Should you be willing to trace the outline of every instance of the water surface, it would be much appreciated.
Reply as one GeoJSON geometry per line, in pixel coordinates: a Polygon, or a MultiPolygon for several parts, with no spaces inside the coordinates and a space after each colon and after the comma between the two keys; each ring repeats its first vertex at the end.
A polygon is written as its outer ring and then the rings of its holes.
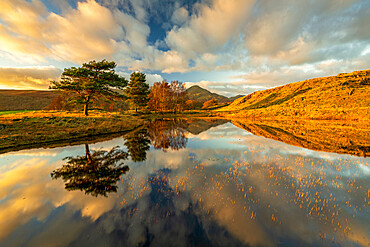
{"type": "Polygon", "coordinates": [[[124,136],[98,143],[45,149],[34,149],[0,154],[0,246],[232,246],[370,246],[369,227],[370,159],[346,154],[316,151],[255,135],[224,120],[202,121],[177,120],[173,121],[157,121],[124,136]]]}

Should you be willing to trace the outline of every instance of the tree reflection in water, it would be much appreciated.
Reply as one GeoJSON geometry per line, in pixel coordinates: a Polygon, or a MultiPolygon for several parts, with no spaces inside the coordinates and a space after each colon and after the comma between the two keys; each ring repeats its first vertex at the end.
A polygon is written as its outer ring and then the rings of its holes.
{"type": "Polygon", "coordinates": [[[150,143],[149,134],[147,128],[143,128],[138,130],[131,132],[125,136],[124,137],[124,144],[127,148],[129,154],[130,154],[132,161],[137,162],[145,161],[146,159],[146,153],[150,148],[150,143]]]}
{"type": "Polygon", "coordinates": [[[153,145],[155,149],[161,149],[166,152],[168,149],[177,150],[185,148],[187,143],[188,139],[185,134],[187,125],[188,125],[186,121],[182,119],[176,119],[172,120],[157,120],[150,123],[149,128],[149,135],[153,145]]]}
{"type": "Polygon", "coordinates": [[[85,144],[85,150],[86,152],[84,156],[70,157],[66,157],[67,162],[61,167],[55,170],[51,173],[51,177],[54,179],[62,178],[65,183],[65,189],[69,191],[78,190],[85,191],[85,194],[90,194],[94,196],[102,195],[107,197],[107,193],[113,192],[117,192],[117,183],[121,175],[125,173],[129,170],[129,166],[123,166],[122,160],[125,160],[129,157],[127,153],[115,147],[109,151],[99,150],[92,153],[90,152],[88,144],[85,144]]]}

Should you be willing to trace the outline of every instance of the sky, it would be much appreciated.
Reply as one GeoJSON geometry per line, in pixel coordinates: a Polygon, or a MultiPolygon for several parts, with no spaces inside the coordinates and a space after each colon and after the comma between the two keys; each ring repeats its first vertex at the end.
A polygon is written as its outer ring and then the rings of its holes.
{"type": "Polygon", "coordinates": [[[184,81],[187,86],[198,85],[211,91],[228,96],[244,94],[307,79],[366,69],[370,69],[370,0],[279,0],[97,0],[0,0],[0,89],[47,89],[51,80],[58,80],[64,68],[81,66],[84,62],[106,59],[117,63],[116,72],[128,79],[133,70],[146,73],[149,84],[163,79],[184,81]]]}

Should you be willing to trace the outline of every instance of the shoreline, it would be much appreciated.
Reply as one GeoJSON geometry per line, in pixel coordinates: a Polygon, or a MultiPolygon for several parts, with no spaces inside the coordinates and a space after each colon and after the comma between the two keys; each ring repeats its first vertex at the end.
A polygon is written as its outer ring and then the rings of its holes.
{"type": "Polygon", "coordinates": [[[368,157],[370,153],[368,145],[370,141],[370,125],[363,119],[333,119],[271,118],[267,119],[259,118],[232,117],[228,115],[214,114],[214,112],[185,112],[180,114],[168,113],[159,114],[151,113],[125,113],[92,111],[90,116],[83,116],[81,112],[49,111],[30,111],[18,113],[0,115],[0,154],[27,149],[38,148],[48,148],[97,142],[111,139],[115,137],[121,136],[158,119],[168,120],[177,118],[192,119],[224,119],[229,121],[240,128],[244,129],[257,135],[294,145],[320,151],[330,151],[368,157]],[[322,146],[321,139],[311,133],[320,132],[331,139],[335,138],[322,126],[331,127],[331,131],[340,133],[344,149],[330,144],[331,148],[325,147],[329,143],[317,149],[312,147],[317,145],[322,146]],[[351,137],[344,133],[348,131],[353,132],[351,137]],[[269,128],[263,127],[262,123],[268,123],[269,128]],[[354,145],[350,145],[352,139],[355,139],[354,145]],[[298,131],[306,134],[297,134],[298,131]],[[271,133],[272,128],[276,129],[271,133]],[[310,130],[308,134],[304,133],[310,130]]]}

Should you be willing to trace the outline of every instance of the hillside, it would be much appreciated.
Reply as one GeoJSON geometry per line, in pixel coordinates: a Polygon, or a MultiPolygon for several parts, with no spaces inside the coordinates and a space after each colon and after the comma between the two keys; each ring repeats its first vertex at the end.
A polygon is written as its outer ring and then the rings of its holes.
{"type": "MultiPolygon", "coordinates": [[[[28,110],[40,110],[44,109],[50,105],[50,104],[60,93],[52,91],[28,90],[0,90],[0,111],[28,110]]],[[[242,95],[235,96],[230,98],[214,93],[209,92],[209,91],[198,86],[193,86],[186,90],[188,91],[189,99],[204,102],[209,100],[214,99],[221,103],[234,101],[237,98],[242,97],[242,95]]]]}
{"type": "Polygon", "coordinates": [[[242,97],[242,95],[239,95],[232,97],[229,98],[215,93],[211,93],[211,92],[199,86],[195,85],[187,89],[189,99],[191,100],[195,100],[203,102],[214,99],[216,99],[219,103],[232,102],[236,99],[240,97],[242,97]]]}
{"type": "Polygon", "coordinates": [[[40,110],[45,108],[51,103],[54,98],[58,97],[58,93],[51,91],[27,90],[0,90],[0,111],[19,110],[40,110]]]}
{"type": "Polygon", "coordinates": [[[225,107],[218,109],[220,115],[226,115],[230,117],[271,118],[302,118],[325,119],[369,119],[370,113],[370,70],[342,73],[335,76],[318,78],[297,82],[274,88],[262,91],[258,91],[238,99],[229,105],[225,107]]]}

